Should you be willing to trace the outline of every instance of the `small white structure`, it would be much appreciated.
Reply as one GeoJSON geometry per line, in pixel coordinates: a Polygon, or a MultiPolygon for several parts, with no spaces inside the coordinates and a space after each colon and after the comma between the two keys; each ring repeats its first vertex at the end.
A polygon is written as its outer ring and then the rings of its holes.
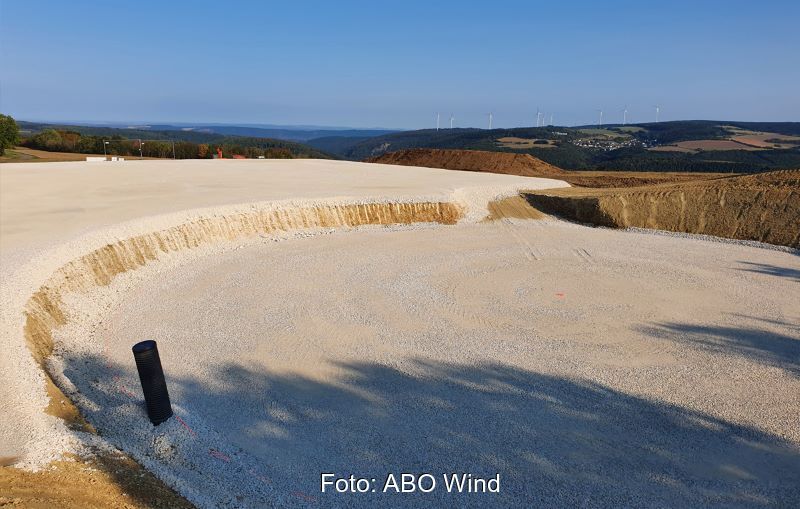
{"type": "Polygon", "coordinates": [[[88,162],[111,161],[125,161],[124,157],[113,156],[107,157],[109,156],[86,156],[86,161],[88,162]]]}

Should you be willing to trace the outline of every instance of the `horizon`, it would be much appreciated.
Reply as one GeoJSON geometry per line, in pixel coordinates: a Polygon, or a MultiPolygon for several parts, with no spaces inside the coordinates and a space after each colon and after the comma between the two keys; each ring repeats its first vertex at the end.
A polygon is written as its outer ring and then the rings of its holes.
{"type": "MultiPolygon", "coordinates": [[[[436,130],[436,127],[404,128],[395,128],[380,126],[369,126],[365,127],[322,125],[238,123],[232,122],[199,122],[161,121],[155,122],[135,121],[57,120],[29,119],[16,118],[16,121],[58,126],[97,127],[103,127],[117,129],[138,129],[165,126],[189,128],[204,127],[246,127],[263,129],[297,131],[328,131],[332,132],[354,130],[364,131],[371,130],[393,132],[425,130],[436,130]]],[[[796,124],[800,121],[757,121],[730,119],[701,119],[672,119],[668,120],[635,122],[628,122],[624,124],[620,122],[604,122],[601,127],[617,127],[687,122],[780,123],[796,124]]],[[[492,127],[492,130],[511,129],[550,128],[564,128],[599,127],[595,124],[549,125],[538,126],[528,125],[492,127]]],[[[475,126],[455,126],[453,130],[463,129],[467,130],[476,129],[488,130],[487,127],[475,126]]],[[[450,130],[450,127],[440,127],[442,131],[450,130]]]]}
{"type": "Polygon", "coordinates": [[[273,128],[371,129],[408,130],[435,128],[437,111],[444,129],[453,113],[456,128],[485,128],[491,111],[495,128],[535,127],[538,108],[556,126],[596,125],[602,108],[604,125],[619,124],[627,104],[630,125],[655,121],[654,105],[661,105],[660,121],[715,119],[755,122],[797,122],[800,118],[800,98],[793,87],[800,79],[800,68],[792,65],[800,38],[793,21],[800,15],[800,6],[786,1],[769,2],[769,8],[749,10],[744,2],[673,3],[665,12],[660,7],[619,1],[600,5],[583,3],[559,6],[509,2],[496,11],[449,1],[430,6],[412,2],[393,12],[383,8],[367,9],[354,2],[299,7],[245,2],[222,9],[215,5],[161,6],[153,2],[136,3],[135,17],[127,5],[104,5],[101,10],[87,2],[40,5],[0,3],[0,55],[6,64],[0,83],[0,111],[25,121],[112,124],[264,125],[273,128]],[[36,16],[36,25],[16,22],[36,16]]]}

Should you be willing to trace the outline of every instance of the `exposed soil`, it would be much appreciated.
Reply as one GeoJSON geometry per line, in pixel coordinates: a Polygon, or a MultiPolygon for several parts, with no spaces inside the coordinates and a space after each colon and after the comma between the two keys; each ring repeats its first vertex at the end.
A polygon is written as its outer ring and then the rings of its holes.
{"type": "MultiPolygon", "coordinates": [[[[539,211],[586,223],[611,227],[637,227],[716,236],[744,240],[752,240],[793,247],[800,247],[800,170],[787,170],[742,176],[702,173],[615,172],[587,172],[562,170],[529,155],[459,150],[412,149],[390,153],[370,160],[370,162],[558,178],[578,187],[539,191],[526,193],[526,199],[539,211]]],[[[537,213],[526,210],[520,201],[505,199],[491,204],[488,220],[512,217],[537,218],[537,213]]]]}
{"type": "Polygon", "coordinates": [[[530,205],[523,196],[517,195],[490,202],[488,205],[489,214],[484,221],[491,221],[509,218],[522,219],[541,219],[547,217],[545,214],[530,205]]]}
{"type": "Polygon", "coordinates": [[[14,507],[40,509],[48,509],[53,507],[82,509],[87,508],[192,508],[191,504],[168,488],[159,480],[126,455],[104,453],[89,459],[74,458],[54,462],[47,468],[37,472],[33,472],[10,467],[0,467],[0,507],[14,507]]]}
{"type": "Polygon", "coordinates": [[[742,240],[751,240],[798,248],[800,244],[800,169],[779,171],[720,179],[664,184],[622,189],[571,189],[536,191],[525,194],[530,204],[541,211],[585,223],[611,227],[638,227],[688,233],[703,234],[742,240]]]}
{"type": "Polygon", "coordinates": [[[565,171],[530,155],[498,152],[463,150],[409,149],[389,153],[367,160],[367,162],[412,166],[505,174],[524,176],[561,178],[565,171]]]}
{"type": "Polygon", "coordinates": [[[609,187],[629,187],[660,183],[706,179],[711,177],[730,176],[730,174],[717,174],[658,172],[577,171],[563,170],[530,155],[496,152],[464,150],[410,149],[393,152],[369,159],[367,162],[412,166],[519,175],[536,177],[555,178],[569,182],[573,186],[602,188],[609,187]]]}
{"type": "Polygon", "coordinates": [[[594,188],[623,188],[675,182],[684,182],[729,177],[731,174],[674,172],[633,172],[611,171],[570,171],[560,178],[574,186],[594,188]]]}

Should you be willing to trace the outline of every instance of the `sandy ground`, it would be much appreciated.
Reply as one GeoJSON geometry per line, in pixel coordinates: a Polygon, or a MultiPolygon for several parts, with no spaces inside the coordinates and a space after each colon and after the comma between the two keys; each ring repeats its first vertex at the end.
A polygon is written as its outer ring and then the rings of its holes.
{"type": "Polygon", "coordinates": [[[85,232],[145,217],[199,208],[275,200],[329,198],[388,198],[450,197],[456,189],[499,186],[505,189],[522,188],[525,182],[544,188],[565,185],[543,180],[438,171],[425,168],[398,171],[397,166],[322,160],[164,160],[87,163],[83,162],[9,164],[0,165],[0,255],[10,249],[19,250],[26,247],[42,248],[63,242],[85,232]]]}
{"type": "Polygon", "coordinates": [[[57,365],[75,385],[79,405],[99,431],[203,507],[314,504],[326,506],[540,505],[548,507],[789,506],[800,496],[800,381],[800,288],[797,284],[800,265],[797,254],[689,238],[588,228],[558,221],[504,221],[444,227],[374,228],[277,242],[267,237],[233,250],[154,266],[123,276],[92,300],[109,311],[104,319],[65,329],[57,365]],[[340,495],[319,493],[320,472],[373,477],[380,493],[386,474],[408,471],[502,476],[501,494],[453,495],[442,489],[428,495],[340,495]],[[153,430],[143,413],[129,347],[143,337],[158,340],[174,405],[184,423],[172,421],[153,430]]]}

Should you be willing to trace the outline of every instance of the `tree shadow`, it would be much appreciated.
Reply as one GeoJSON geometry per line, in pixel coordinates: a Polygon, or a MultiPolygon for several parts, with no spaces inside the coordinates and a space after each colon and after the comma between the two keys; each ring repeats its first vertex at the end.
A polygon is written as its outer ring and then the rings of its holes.
{"type": "Polygon", "coordinates": [[[742,261],[741,264],[747,267],[745,268],[739,269],[744,271],[763,274],[771,275],[788,279],[800,282],[800,270],[792,268],[754,262],[746,262],[742,261]]]}
{"type": "MultiPolygon", "coordinates": [[[[659,338],[667,338],[674,341],[702,348],[715,353],[736,355],[769,366],[780,368],[796,376],[800,376],[800,339],[768,330],[750,327],[715,326],[667,322],[644,327],[638,327],[637,331],[659,338]]],[[[780,324],[783,322],[773,321],[772,323],[780,324]]]]}
{"type": "Polygon", "coordinates": [[[182,487],[188,499],[218,505],[252,506],[479,507],[609,507],[790,506],[800,498],[800,448],[764,432],[687,409],[619,392],[596,383],[551,376],[501,364],[464,365],[409,358],[399,368],[371,363],[338,364],[340,374],[327,380],[268,372],[262,366],[222,365],[206,379],[173,377],[165,365],[174,407],[183,424],[174,418],[155,428],[146,420],[138,386],[132,399],[103,381],[110,372],[121,373],[120,379],[129,385],[136,382],[133,366],[107,366],[99,358],[82,356],[66,359],[66,373],[78,386],[86,401],[79,403],[88,419],[113,443],[125,443],[128,451],[151,469],[167,466],[165,481],[182,487]],[[488,477],[500,474],[501,493],[450,494],[442,484],[442,474],[463,472],[488,477]],[[431,473],[437,477],[438,489],[430,494],[380,493],[387,473],[431,473]],[[319,493],[321,472],[376,478],[376,493],[354,494],[319,493]]]}

